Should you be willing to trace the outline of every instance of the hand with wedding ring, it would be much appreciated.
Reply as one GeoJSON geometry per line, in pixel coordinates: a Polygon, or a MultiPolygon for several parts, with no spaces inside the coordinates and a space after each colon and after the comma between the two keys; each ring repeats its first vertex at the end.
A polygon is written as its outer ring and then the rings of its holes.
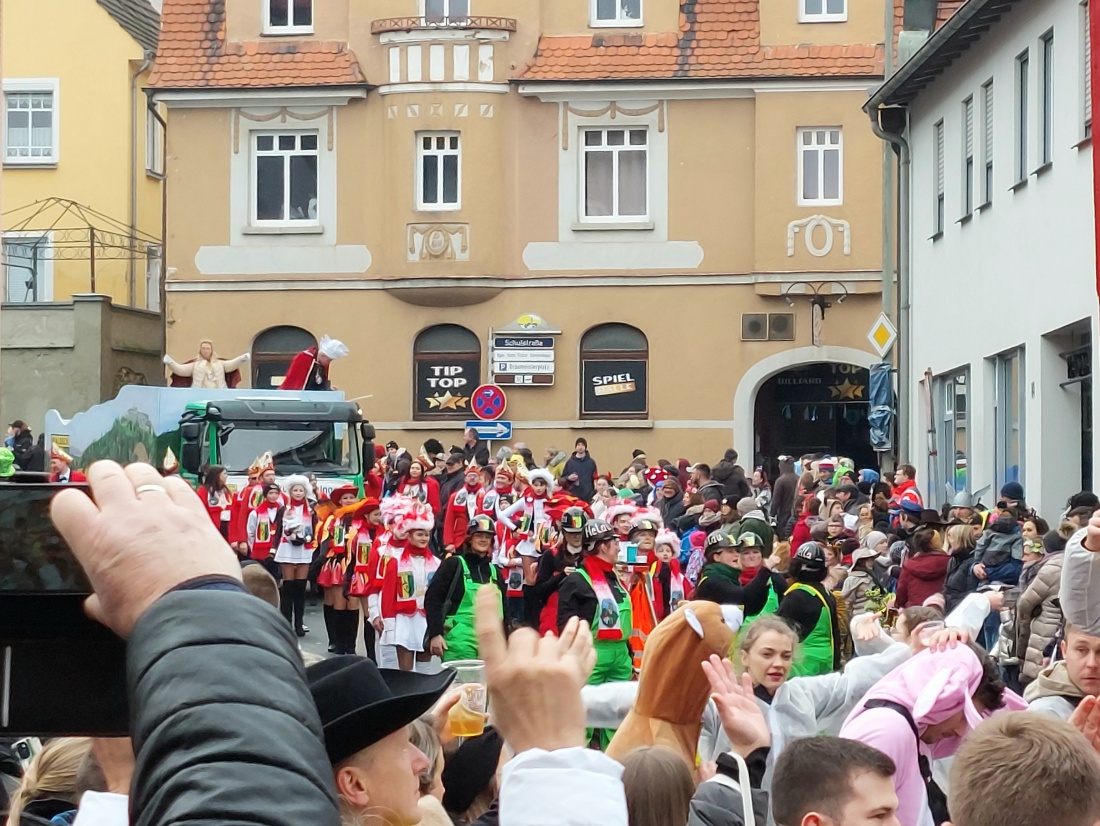
{"type": "Polygon", "coordinates": [[[241,580],[240,563],[209,518],[201,500],[187,483],[178,477],[164,478],[149,464],[132,464],[124,468],[109,460],[92,464],[87,473],[94,500],[81,490],[67,489],[56,494],[51,506],[51,517],[86,573],[95,593],[85,602],[86,613],[113,629],[120,637],[127,638],[137,620],[156,600],[182,583],[204,575],[225,575],[241,580]]]}

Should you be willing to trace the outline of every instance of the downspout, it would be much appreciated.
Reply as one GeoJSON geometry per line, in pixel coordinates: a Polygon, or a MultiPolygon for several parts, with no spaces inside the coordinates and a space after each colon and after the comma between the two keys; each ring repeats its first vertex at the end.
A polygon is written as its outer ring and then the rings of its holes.
{"type": "Polygon", "coordinates": [[[138,78],[151,66],[154,55],[152,51],[143,50],[143,64],[131,75],[130,82],[131,123],[130,148],[130,183],[129,224],[130,232],[128,276],[129,292],[128,303],[132,308],[136,303],[136,272],[135,261],[136,249],[138,172],[137,167],[138,123],[137,88],[138,78]]]}
{"type": "MultiPolygon", "coordinates": [[[[910,286],[910,246],[911,242],[910,221],[910,146],[902,134],[907,126],[908,111],[900,107],[881,107],[870,114],[872,130],[878,137],[891,145],[898,159],[897,235],[897,278],[898,326],[899,338],[894,348],[898,377],[897,441],[894,447],[895,457],[905,457],[910,448],[911,359],[910,286]],[[889,131],[881,122],[883,113],[891,110],[902,115],[895,129],[889,131]]],[[[884,263],[885,271],[889,258],[888,254],[884,263]]]]}
{"type": "MultiPolygon", "coordinates": [[[[892,165],[892,151],[889,143],[884,141],[883,148],[882,215],[882,239],[883,243],[882,262],[882,312],[896,324],[894,289],[894,277],[895,269],[893,265],[894,245],[894,183],[892,165]]],[[[885,15],[884,82],[890,79],[894,71],[894,51],[895,3],[884,3],[885,15]]]]}

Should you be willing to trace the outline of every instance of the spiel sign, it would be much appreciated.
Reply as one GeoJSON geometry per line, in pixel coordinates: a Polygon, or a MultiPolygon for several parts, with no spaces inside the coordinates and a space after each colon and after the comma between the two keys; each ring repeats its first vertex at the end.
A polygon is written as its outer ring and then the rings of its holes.
{"type": "Polygon", "coordinates": [[[610,414],[644,416],[648,410],[648,362],[643,359],[629,359],[605,360],[585,359],[582,364],[583,382],[582,413],[586,415],[610,414]]]}

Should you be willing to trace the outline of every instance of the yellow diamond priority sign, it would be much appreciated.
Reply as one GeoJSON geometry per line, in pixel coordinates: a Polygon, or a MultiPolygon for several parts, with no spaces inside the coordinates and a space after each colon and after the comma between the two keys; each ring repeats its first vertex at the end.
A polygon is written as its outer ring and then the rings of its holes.
{"type": "Polygon", "coordinates": [[[885,357],[897,340],[897,331],[886,314],[882,313],[872,326],[867,335],[869,341],[880,357],[885,357]]]}

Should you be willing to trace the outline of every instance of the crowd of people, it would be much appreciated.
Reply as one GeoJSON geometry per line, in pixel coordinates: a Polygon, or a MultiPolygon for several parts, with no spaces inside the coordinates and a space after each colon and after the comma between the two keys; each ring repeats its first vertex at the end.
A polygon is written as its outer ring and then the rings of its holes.
{"type": "Polygon", "coordinates": [[[549,447],[539,463],[523,443],[493,453],[471,433],[448,453],[433,439],[413,453],[392,442],[380,448],[362,489],[348,484],[320,497],[307,476],[277,480],[269,456],[256,460],[247,487],[231,492],[223,468],[209,468],[196,498],[183,482],[142,466],[96,465],[88,472],[96,502],[71,491],[57,496],[52,515],[97,590],[90,610],[129,642],[133,756],[116,741],[74,737],[51,741],[12,776],[11,823],[116,826],[168,820],[369,824],[629,824],[633,826],[798,826],[1100,824],[1100,533],[1100,501],[1090,492],[1075,494],[1049,522],[1028,507],[1022,485],[1009,481],[988,508],[964,490],[938,510],[926,507],[914,467],[903,463],[889,478],[833,455],[780,456],[774,482],[763,467],[746,472],[731,449],[716,463],[650,460],[638,449],[619,473],[601,473],[583,437],[570,455],[549,447]],[[455,738],[446,718],[465,693],[451,686],[457,666],[482,662],[490,701],[483,734],[455,738]],[[299,648],[308,582],[320,588],[331,656],[304,669],[299,648]]]}

